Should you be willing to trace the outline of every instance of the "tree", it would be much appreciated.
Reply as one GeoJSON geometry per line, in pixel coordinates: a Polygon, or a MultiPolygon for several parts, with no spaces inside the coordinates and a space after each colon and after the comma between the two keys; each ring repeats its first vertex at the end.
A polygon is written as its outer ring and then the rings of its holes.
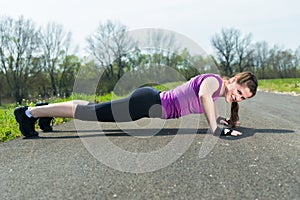
{"type": "Polygon", "coordinates": [[[213,59],[216,65],[221,71],[224,75],[228,76],[232,76],[234,72],[241,72],[249,68],[252,64],[252,59],[253,49],[251,49],[251,34],[247,34],[243,38],[239,30],[232,28],[228,29],[222,29],[221,34],[216,34],[212,37],[211,42],[216,51],[216,58],[213,59]]]}
{"type": "Polygon", "coordinates": [[[253,66],[253,56],[254,50],[251,45],[252,35],[250,34],[248,34],[243,37],[242,38],[240,34],[237,34],[235,39],[236,39],[235,45],[237,57],[237,63],[236,63],[238,67],[238,72],[242,72],[245,71],[252,66],[253,66]]]}
{"type": "MultiPolygon", "coordinates": [[[[2,86],[3,88],[2,83],[2,74],[0,70],[0,91],[3,91],[3,89],[2,86]]],[[[1,92],[0,95],[0,107],[2,104],[2,96],[3,92],[1,92]]]]}
{"type": "Polygon", "coordinates": [[[158,29],[150,29],[147,33],[147,44],[143,45],[147,45],[147,49],[143,49],[150,57],[150,61],[154,68],[155,67],[166,66],[170,66],[173,64],[170,62],[171,57],[175,54],[176,54],[179,49],[179,47],[177,43],[176,42],[174,33],[171,32],[158,29]]]}
{"type": "Polygon", "coordinates": [[[6,80],[12,94],[17,102],[21,103],[23,98],[25,97],[28,92],[27,86],[28,86],[31,77],[35,76],[38,72],[39,65],[34,60],[38,57],[39,53],[39,49],[40,39],[39,31],[33,22],[25,19],[22,16],[15,20],[9,17],[3,17],[0,21],[0,49],[1,69],[6,78],[6,80]]]}
{"type": "Polygon", "coordinates": [[[135,47],[135,43],[133,39],[128,36],[128,29],[126,26],[119,23],[114,23],[109,20],[105,23],[100,23],[95,33],[91,35],[87,38],[88,48],[88,52],[100,63],[100,67],[107,69],[106,72],[107,77],[114,78],[114,68],[113,70],[114,61],[117,65],[117,80],[121,77],[123,71],[123,67],[122,58],[131,50],[135,47]]]}
{"type": "Polygon", "coordinates": [[[269,48],[267,42],[257,42],[254,46],[254,55],[253,53],[254,61],[254,67],[256,72],[259,77],[260,78],[264,79],[267,78],[267,74],[268,61],[270,56],[269,52],[269,48]]]}
{"type": "Polygon", "coordinates": [[[239,32],[238,30],[234,29],[222,29],[221,34],[215,34],[212,38],[211,42],[214,48],[216,49],[217,59],[218,60],[214,59],[215,63],[218,67],[219,69],[223,71],[224,75],[229,76],[231,76],[233,73],[232,65],[234,64],[235,56],[235,49],[236,39],[240,33],[239,32]]]}
{"type": "Polygon", "coordinates": [[[52,95],[56,96],[58,93],[58,85],[59,67],[59,63],[63,61],[67,56],[67,53],[70,46],[71,34],[70,32],[65,32],[62,25],[54,23],[48,23],[48,24],[45,29],[42,30],[42,37],[41,35],[42,40],[43,62],[43,69],[49,74],[52,90],[52,95]]]}
{"type": "Polygon", "coordinates": [[[299,79],[300,75],[300,45],[295,51],[294,56],[295,54],[295,61],[296,71],[297,69],[296,77],[298,77],[299,79]]]}
{"type": "Polygon", "coordinates": [[[63,96],[70,96],[73,90],[74,83],[78,70],[81,65],[80,61],[78,57],[74,55],[69,55],[65,57],[62,63],[63,64],[60,64],[61,71],[59,77],[59,91],[65,95],[63,96]]]}
{"type": "Polygon", "coordinates": [[[199,74],[210,72],[211,72],[209,61],[207,58],[204,58],[200,55],[194,55],[193,57],[187,49],[183,49],[181,53],[182,54],[174,54],[171,58],[171,62],[173,67],[181,72],[187,80],[199,74]]]}

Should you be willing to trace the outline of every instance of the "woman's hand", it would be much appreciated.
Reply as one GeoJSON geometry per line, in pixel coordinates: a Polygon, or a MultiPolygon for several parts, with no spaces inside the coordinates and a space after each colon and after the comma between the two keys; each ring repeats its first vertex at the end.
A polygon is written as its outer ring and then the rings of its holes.
{"type": "Polygon", "coordinates": [[[224,129],[224,135],[238,136],[242,135],[242,133],[238,131],[225,128],[224,129]]]}
{"type": "Polygon", "coordinates": [[[213,135],[218,136],[238,136],[242,135],[242,133],[238,131],[231,129],[225,128],[221,128],[217,126],[218,127],[214,130],[213,135]]]}

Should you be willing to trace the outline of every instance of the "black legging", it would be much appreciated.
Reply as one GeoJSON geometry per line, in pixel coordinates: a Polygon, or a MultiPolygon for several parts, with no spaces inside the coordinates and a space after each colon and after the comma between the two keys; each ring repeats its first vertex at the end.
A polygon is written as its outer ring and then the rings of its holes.
{"type": "Polygon", "coordinates": [[[120,99],[98,104],[78,105],[75,111],[75,119],[90,121],[113,122],[127,122],[137,120],[144,117],[159,118],[161,117],[162,112],[160,96],[158,91],[150,87],[143,87],[137,89],[133,91],[131,95],[125,98],[120,99]]]}

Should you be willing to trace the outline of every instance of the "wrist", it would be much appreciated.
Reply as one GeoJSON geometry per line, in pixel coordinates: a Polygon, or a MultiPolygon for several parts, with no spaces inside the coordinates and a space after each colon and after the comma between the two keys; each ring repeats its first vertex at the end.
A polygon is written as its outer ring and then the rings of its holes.
{"type": "Polygon", "coordinates": [[[225,134],[224,133],[224,128],[222,128],[218,126],[216,126],[218,127],[214,130],[213,135],[218,136],[225,134]]]}

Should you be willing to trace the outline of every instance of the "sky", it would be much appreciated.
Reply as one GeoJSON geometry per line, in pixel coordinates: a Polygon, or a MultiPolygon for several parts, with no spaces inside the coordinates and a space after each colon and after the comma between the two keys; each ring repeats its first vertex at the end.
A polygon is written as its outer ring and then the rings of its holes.
{"type": "Polygon", "coordinates": [[[73,43],[79,45],[82,52],[85,47],[87,37],[95,32],[99,24],[111,20],[125,25],[131,30],[146,28],[157,28],[170,30],[182,34],[195,42],[199,45],[208,53],[212,53],[213,49],[211,43],[212,36],[221,32],[222,28],[234,28],[239,30],[244,34],[252,33],[253,38],[253,42],[257,42],[266,41],[270,46],[277,45],[285,49],[297,50],[295,49],[300,46],[300,0],[209,0],[205,1],[201,0],[106,0],[0,0],[0,16],[8,16],[16,18],[22,15],[26,18],[34,21],[37,25],[44,26],[50,22],[55,22],[63,25],[64,29],[72,33],[73,43]]]}

